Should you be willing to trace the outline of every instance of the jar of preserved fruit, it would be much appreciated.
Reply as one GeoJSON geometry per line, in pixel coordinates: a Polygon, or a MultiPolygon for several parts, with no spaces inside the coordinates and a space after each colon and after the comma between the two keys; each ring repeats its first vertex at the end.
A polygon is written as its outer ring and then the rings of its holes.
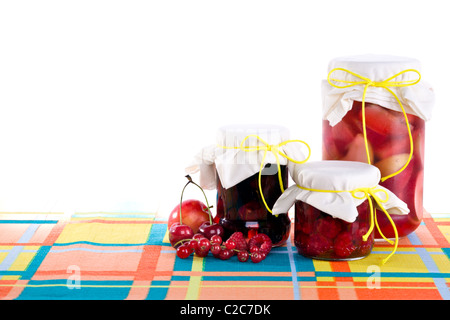
{"type": "MultiPolygon", "coordinates": [[[[286,213],[295,203],[294,241],[296,248],[301,255],[315,259],[328,260],[353,260],[363,258],[370,254],[374,243],[375,215],[375,206],[379,207],[386,216],[395,215],[403,216],[408,214],[407,205],[387,189],[379,185],[380,175],[379,169],[374,166],[365,163],[352,161],[317,161],[294,166],[291,171],[292,178],[296,184],[288,188],[276,202],[273,208],[273,214],[279,214],[286,213]]],[[[394,250],[383,262],[387,261],[395,251],[398,239],[394,242],[386,239],[395,245],[394,250]]],[[[391,228],[396,233],[394,224],[391,219],[391,228]]]]}
{"type": "MultiPolygon", "coordinates": [[[[420,78],[420,62],[412,58],[372,55],[355,56],[338,58],[330,61],[328,79],[322,84],[323,102],[323,160],[348,160],[365,162],[376,166],[382,172],[381,185],[389,189],[408,205],[410,212],[408,216],[393,216],[400,237],[408,235],[418,227],[423,218],[423,189],[425,121],[429,120],[434,102],[434,96],[432,88],[420,78]]],[[[378,222],[383,233],[389,238],[394,237],[390,223],[385,215],[377,210],[378,222]]],[[[375,238],[380,238],[378,231],[375,238]]]]}
{"type": "Polygon", "coordinates": [[[271,209],[277,199],[288,186],[288,162],[302,163],[310,157],[305,156],[303,150],[305,145],[309,148],[307,144],[300,140],[289,140],[289,130],[285,127],[273,125],[232,125],[222,127],[218,131],[216,145],[205,148],[196,158],[193,165],[187,168],[188,173],[200,172],[200,184],[207,189],[217,188],[217,200],[215,221],[223,226],[226,238],[236,231],[240,231],[248,238],[257,233],[265,233],[270,237],[274,246],[285,244],[290,232],[291,220],[287,215],[271,215],[271,209]]]}

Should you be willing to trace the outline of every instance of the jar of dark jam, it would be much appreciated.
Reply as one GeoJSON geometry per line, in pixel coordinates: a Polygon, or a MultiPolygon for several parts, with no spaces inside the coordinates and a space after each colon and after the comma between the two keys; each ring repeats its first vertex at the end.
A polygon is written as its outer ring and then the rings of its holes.
{"type": "MultiPolygon", "coordinates": [[[[278,246],[284,244],[289,236],[291,225],[291,221],[288,215],[272,215],[267,209],[262,200],[258,185],[258,172],[234,186],[227,189],[223,187],[219,177],[217,180],[217,198],[216,215],[215,220],[219,222],[223,227],[225,231],[225,238],[229,237],[234,232],[239,231],[249,238],[258,233],[265,233],[270,237],[274,246],[278,246]]],[[[282,193],[279,184],[277,173],[265,174],[261,174],[261,182],[263,195],[269,208],[272,208],[275,202],[282,193]]],[[[284,189],[287,188],[288,176],[287,166],[283,165],[281,168],[281,174],[283,178],[284,189]]],[[[269,164],[265,166],[264,170],[269,171],[272,166],[276,167],[276,164],[269,164]]]]}
{"type": "Polygon", "coordinates": [[[274,125],[259,125],[232,125],[219,128],[217,135],[217,147],[215,160],[217,197],[216,214],[215,218],[224,228],[226,238],[234,232],[241,231],[247,239],[258,233],[265,233],[270,237],[274,246],[279,246],[285,243],[290,233],[291,221],[289,217],[285,215],[275,216],[271,214],[271,209],[277,199],[288,186],[288,171],[286,158],[274,153],[278,151],[285,152],[279,144],[289,139],[289,130],[285,127],[274,125]]]}
{"type": "Polygon", "coordinates": [[[219,128],[216,139],[216,144],[203,148],[186,169],[186,173],[193,174],[200,171],[200,184],[204,189],[217,189],[217,199],[215,221],[223,226],[226,239],[235,232],[242,232],[246,238],[251,238],[254,234],[263,233],[270,237],[274,246],[279,246],[285,243],[289,236],[291,228],[291,220],[288,215],[273,215],[271,209],[276,201],[288,186],[289,170],[290,163],[302,163],[307,162],[311,154],[309,145],[301,140],[291,140],[289,130],[283,126],[275,125],[248,124],[244,125],[230,125],[219,128]],[[309,154],[305,157],[305,145],[309,154]]]}

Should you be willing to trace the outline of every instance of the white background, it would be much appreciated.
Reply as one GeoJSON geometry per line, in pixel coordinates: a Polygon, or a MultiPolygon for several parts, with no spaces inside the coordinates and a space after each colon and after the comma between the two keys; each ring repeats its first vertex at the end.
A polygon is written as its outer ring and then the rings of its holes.
{"type": "MultiPolygon", "coordinates": [[[[313,149],[312,160],[321,158],[321,104],[320,83],[326,76],[328,62],[336,56],[373,53],[415,57],[422,62],[422,77],[436,89],[436,105],[426,129],[425,208],[432,213],[449,212],[448,196],[449,136],[450,48],[448,41],[450,22],[447,1],[378,0],[374,1],[245,1],[170,1],[0,1],[0,211],[32,211],[65,212],[83,211],[156,212],[164,216],[177,204],[185,181],[184,168],[199,149],[214,142],[216,130],[220,125],[232,123],[276,123],[289,127],[292,138],[306,140],[313,149]]],[[[189,190],[187,196],[201,198],[199,190],[189,190]]],[[[214,193],[209,192],[209,201],[215,205],[214,193]]]]}

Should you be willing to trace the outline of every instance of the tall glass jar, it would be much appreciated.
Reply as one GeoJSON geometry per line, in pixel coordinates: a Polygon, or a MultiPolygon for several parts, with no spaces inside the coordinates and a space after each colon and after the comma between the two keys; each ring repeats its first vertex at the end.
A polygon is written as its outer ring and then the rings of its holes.
{"type": "MultiPolygon", "coordinates": [[[[323,134],[322,155],[324,160],[346,160],[366,162],[374,165],[379,168],[382,178],[381,185],[392,191],[407,204],[410,212],[407,216],[392,216],[400,237],[408,235],[418,227],[423,217],[423,190],[424,168],[425,122],[430,118],[434,97],[431,87],[420,79],[420,63],[414,59],[400,57],[366,55],[333,59],[330,63],[328,80],[323,82],[323,134]]],[[[389,238],[394,237],[390,222],[384,214],[377,209],[377,219],[383,234],[389,238]]],[[[380,238],[380,234],[376,233],[376,238],[380,238]]]]}

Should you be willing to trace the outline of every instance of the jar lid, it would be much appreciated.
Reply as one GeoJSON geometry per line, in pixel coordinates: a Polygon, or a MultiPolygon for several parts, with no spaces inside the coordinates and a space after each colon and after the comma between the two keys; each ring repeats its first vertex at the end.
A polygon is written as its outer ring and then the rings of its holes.
{"type": "MultiPolygon", "coordinates": [[[[369,79],[374,82],[382,82],[400,73],[402,73],[390,81],[411,81],[419,79],[421,64],[419,60],[412,58],[399,56],[366,54],[333,58],[329,63],[328,72],[333,71],[330,77],[348,83],[361,81],[360,77],[356,77],[353,73],[369,79]],[[345,69],[351,72],[340,70],[335,68],[345,69]],[[408,70],[417,70],[413,71],[402,72],[408,70]]],[[[337,124],[352,107],[354,101],[362,101],[365,84],[346,86],[342,88],[336,88],[330,85],[327,80],[322,80],[323,118],[329,121],[331,126],[337,124]]],[[[430,120],[435,98],[433,88],[421,77],[418,83],[406,86],[388,86],[390,90],[399,98],[406,112],[417,116],[425,120],[430,120]]],[[[389,109],[401,112],[401,108],[393,94],[384,88],[377,86],[369,86],[366,92],[365,101],[376,104],[389,109]]]]}
{"type": "Polygon", "coordinates": [[[337,191],[342,190],[353,190],[359,188],[369,188],[379,184],[381,176],[379,169],[372,165],[366,163],[354,161],[342,161],[330,160],[328,161],[316,161],[307,163],[300,165],[295,165],[291,166],[291,175],[296,183],[301,186],[312,189],[329,190],[337,191]]]}
{"type": "Polygon", "coordinates": [[[380,193],[379,198],[387,198],[383,206],[389,213],[396,214],[408,214],[409,212],[407,205],[386,188],[378,185],[381,176],[379,169],[374,166],[362,162],[350,161],[331,161],[318,161],[297,165],[290,165],[290,173],[293,180],[296,184],[290,187],[282,194],[273,207],[273,214],[280,214],[287,213],[296,201],[302,201],[322,211],[331,215],[332,217],[341,219],[350,223],[355,221],[358,214],[357,207],[367,199],[358,195],[359,190],[371,188],[376,193],[380,193]]]}

